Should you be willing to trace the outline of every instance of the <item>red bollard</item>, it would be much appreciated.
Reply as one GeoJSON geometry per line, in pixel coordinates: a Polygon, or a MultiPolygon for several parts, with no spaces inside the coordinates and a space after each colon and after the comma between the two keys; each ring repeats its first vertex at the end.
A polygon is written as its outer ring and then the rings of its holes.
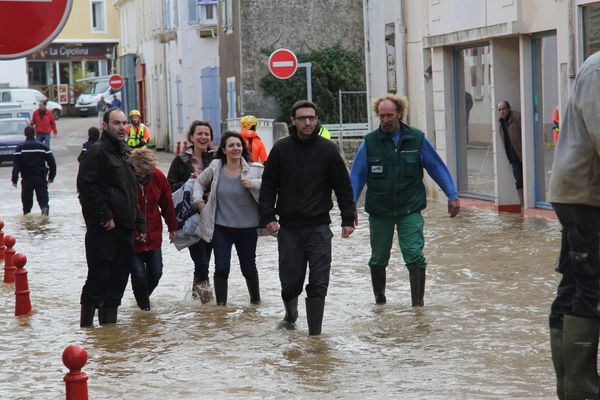
{"type": "Polygon", "coordinates": [[[71,371],[64,376],[64,381],[66,385],[66,400],[88,400],[88,388],[87,383],[88,377],[86,373],[81,371],[81,370],[86,363],[88,358],[87,351],[82,347],[78,345],[68,345],[63,352],[62,357],[63,364],[71,371]]]}
{"type": "Polygon", "coordinates": [[[17,270],[15,274],[15,316],[27,315],[31,313],[32,308],[30,298],[30,291],[28,285],[28,280],[27,276],[28,272],[24,269],[27,259],[25,255],[18,253],[13,256],[13,261],[16,266],[17,270]]]}
{"type": "Polygon", "coordinates": [[[6,247],[4,244],[4,235],[3,231],[4,223],[1,219],[0,222],[0,261],[3,261],[5,257],[5,253],[6,247]]]}
{"type": "Polygon", "coordinates": [[[183,152],[186,152],[188,148],[188,143],[186,140],[183,144],[183,152]]]}
{"type": "Polygon", "coordinates": [[[179,155],[181,151],[181,142],[179,141],[177,141],[176,152],[177,155],[179,155]]]}
{"type": "Polygon", "coordinates": [[[16,268],[13,263],[13,258],[15,251],[13,248],[17,240],[11,235],[7,235],[4,239],[4,244],[6,245],[4,267],[4,283],[11,283],[15,282],[15,272],[16,268]]]}

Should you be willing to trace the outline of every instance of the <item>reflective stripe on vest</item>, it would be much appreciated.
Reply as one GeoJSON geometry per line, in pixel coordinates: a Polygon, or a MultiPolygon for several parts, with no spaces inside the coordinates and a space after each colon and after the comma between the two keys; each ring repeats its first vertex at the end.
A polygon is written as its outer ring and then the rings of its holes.
{"type": "Polygon", "coordinates": [[[140,145],[144,135],[144,125],[140,123],[138,132],[136,133],[132,124],[130,127],[129,138],[127,142],[128,146],[133,148],[140,147],[140,145]]]}

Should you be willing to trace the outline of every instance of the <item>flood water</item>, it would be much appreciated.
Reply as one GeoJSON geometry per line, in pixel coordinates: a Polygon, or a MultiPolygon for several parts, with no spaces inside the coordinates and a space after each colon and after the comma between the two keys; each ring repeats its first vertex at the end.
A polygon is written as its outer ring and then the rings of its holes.
{"type": "MultiPolygon", "coordinates": [[[[0,217],[5,223],[4,233],[17,237],[16,251],[26,254],[33,313],[26,317],[14,317],[14,285],[0,283],[0,399],[64,399],[62,351],[69,344],[81,344],[90,354],[84,370],[89,376],[89,399],[255,399],[288,398],[357,399],[554,399],[554,379],[548,341],[547,315],[559,277],[552,268],[558,254],[560,233],[558,222],[466,208],[453,221],[446,216],[446,204],[431,202],[425,213],[426,255],[429,261],[424,309],[411,309],[408,275],[395,242],[388,272],[387,305],[375,306],[367,263],[370,254],[367,215],[361,212],[358,230],[348,239],[341,239],[338,212],[334,212],[333,266],[321,337],[308,337],[303,299],[299,301],[298,331],[276,329],[283,315],[278,282],[276,239],[269,237],[259,238],[257,261],[260,275],[262,304],[251,307],[244,280],[234,256],[227,306],[203,305],[189,298],[193,266],[186,250],[179,252],[165,240],[163,248],[164,275],[152,298],[152,311],[138,310],[129,286],[125,294],[117,325],[79,329],[79,296],[87,273],[83,242],[85,230],[74,187],[77,164],[75,160],[82,137],[78,120],[62,119],[62,134],[52,143],[59,162],[59,174],[51,189],[50,219],[41,218],[36,204],[30,217],[21,216],[20,191],[10,186],[10,166],[0,165],[0,217]]],[[[161,168],[166,172],[173,155],[160,153],[161,168]]]]}

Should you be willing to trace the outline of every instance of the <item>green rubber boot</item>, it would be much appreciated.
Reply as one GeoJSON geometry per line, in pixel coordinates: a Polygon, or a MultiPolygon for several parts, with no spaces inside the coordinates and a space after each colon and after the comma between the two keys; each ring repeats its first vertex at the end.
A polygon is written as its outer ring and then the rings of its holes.
{"type": "Polygon", "coordinates": [[[309,336],[316,336],[321,334],[321,330],[324,310],[324,304],[325,298],[306,298],[306,306],[307,320],[309,331],[309,336]]]}
{"type": "Polygon", "coordinates": [[[564,392],[564,370],[563,351],[562,340],[563,330],[558,328],[550,328],[550,342],[552,359],[555,371],[556,377],[556,386],[557,396],[559,400],[564,400],[565,397],[564,392]]]}
{"type": "Polygon", "coordinates": [[[597,361],[599,330],[600,325],[597,319],[591,319],[565,315],[563,325],[562,346],[563,362],[565,375],[564,384],[565,400],[598,399],[600,387],[597,369],[597,361]]]}

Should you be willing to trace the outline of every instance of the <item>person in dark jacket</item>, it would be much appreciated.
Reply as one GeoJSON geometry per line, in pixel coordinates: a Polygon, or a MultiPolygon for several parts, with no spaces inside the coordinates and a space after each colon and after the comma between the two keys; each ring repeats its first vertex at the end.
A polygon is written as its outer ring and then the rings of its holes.
{"type": "Polygon", "coordinates": [[[82,145],[82,149],[77,159],[79,163],[83,157],[90,146],[97,142],[100,136],[100,132],[98,128],[92,126],[88,130],[88,140],[82,145]]]}
{"type": "Polygon", "coordinates": [[[88,275],[81,294],[81,327],[93,326],[95,308],[99,309],[99,324],[117,323],[117,311],[129,278],[129,274],[133,259],[133,236],[138,234],[138,240],[143,241],[146,236],[146,222],[139,209],[137,199],[135,174],[128,160],[128,148],[124,140],[126,134],[125,127],[128,121],[121,110],[113,108],[104,113],[102,125],[103,129],[102,136],[96,145],[90,147],[80,164],[77,179],[77,186],[81,207],[87,230],[85,238],[86,257],[88,266],[88,275]]]}
{"type": "Polygon", "coordinates": [[[145,240],[134,239],[134,253],[131,274],[131,282],[136,302],[141,310],[150,310],[150,304],[149,297],[157,286],[162,275],[163,268],[161,247],[162,241],[162,224],[161,215],[167,224],[169,233],[169,238],[171,242],[175,239],[175,233],[178,227],[169,182],[163,173],[157,167],[157,158],[153,151],[146,148],[132,150],[131,160],[136,176],[138,205],[147,222],[147,236],[145,240]]]}
{"type": "MultiPolygon", "coordinates": [[[[212,143],[214,139],[213,130],[209,122],[197,120],[193,121],[188,132],[187,139],[191,144],[187,149],[173,159],[168,172],[168,179],[173,192],[177,190],[189,180],[195,180],[205,168],[207,168],[212,160],[215,153],[212,143]]],[[[212,298],[212,290],[209,279],[209,266],[212,250],[212,244],[201,240],[187,248],[194,263],[194,269],[192,289],[192,298],[196,300],[200,299],[202,303],[208,303],[212,298]]],[[[205,197],[208,198],[208,191],[205,197]]]]}
{"type": "Polygon", "coordinates": [[[52,183],[56,175],[56,165],[54,157],[48,146],[36,140],[35,135],[35,129],[31,126],[27,126],[24,130],[25,142],[17,146],[14,156],[12,175],[12,182],[14,187],[17,187],[19,173],[22,178],[21,186],[22,188],[21,197],[23,208],[23,214],[30,214],[33,204],[33,195],[35,191],[37,201],[40,207],[42,215],[49,216],[49,204],[48,183],[52,183]]]}
{"type": "Polygon", "coordinates": [[[306,288],[306,312],[310,335],[320,335],[325,299],[328,290],[331,262],[331,240],[333,235],[329,227],[331,222],[329,213],[333,206],[332,189],[335,193],[342,218],[342,238],[348,238],[354,230],[355,206],[347,168],[335,145],[330,141],[320,136],[316,105],[308,100],[301,100],[292,105],[290,135],[280,140],[273,146],[263,174],[259,202],[260,223],[273,235],[277,235],[279,255],[279,275],[282,288],[281,295],[285,307],[284,328],[293,330],[298,316],[297,300],[302,291],[308,263],[309,271],[309,282],[306,288]]]}

